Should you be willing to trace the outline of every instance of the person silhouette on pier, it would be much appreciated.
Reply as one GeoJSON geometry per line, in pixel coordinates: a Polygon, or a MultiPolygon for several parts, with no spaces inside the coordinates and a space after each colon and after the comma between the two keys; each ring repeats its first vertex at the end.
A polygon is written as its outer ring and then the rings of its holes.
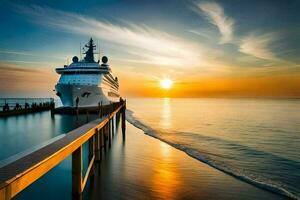
{"type": "Polygon", "coordinates": [[[20,110],[22,108],[20,104],[18,103],[16,103],[15,110],[20,110]]]}
{"type": "Polygon", "coordinates": [[[3,111],[9,111],[9,106],[7,102],[3,107],[3,111]]]}
{"type": "Polygon", "coordinates": [[[75,101],[76,101],[76,108],[78,108],[79,101],[79,97],[77,97],[75,101]]]}
{"type": "Polygon", "coordinates": [[[29,105],[26,101],[25,105],[25,109],[28,109],[29,107],[29,105]]]}

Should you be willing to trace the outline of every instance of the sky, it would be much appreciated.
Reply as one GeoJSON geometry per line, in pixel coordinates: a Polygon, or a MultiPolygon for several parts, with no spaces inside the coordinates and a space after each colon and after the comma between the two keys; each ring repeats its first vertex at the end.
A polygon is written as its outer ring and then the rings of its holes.
{"type": "Polygon", "coordinates": [[[207,1],[195,0],[93,0],[87,1],[65,0],[14,0],[10,1],[0,0],[0,97],[42,97],[55,96],[54,86],[59,78],[54,69],[70,62],[73,56],[80,56],[80,45],[85,45],[91,36],[100,47],[100,56],[107,56],[114,75],[118,77],[122,96],[128,97],[259,97],[300,98],[300,0],[221,0],[207,1]],[[167,90],[160,87],[160,80],[169,79],[173,81],[172,87],[167,90]]]}

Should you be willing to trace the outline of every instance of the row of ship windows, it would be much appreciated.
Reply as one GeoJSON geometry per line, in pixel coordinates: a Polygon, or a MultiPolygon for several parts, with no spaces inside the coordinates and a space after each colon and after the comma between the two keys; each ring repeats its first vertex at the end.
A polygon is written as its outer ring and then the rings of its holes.
{"type": "Polygon", "coordinates": [[[120,97],[120,95],[114,92],[108,92],[108,96],[113,97],[120,97]]]}
{"type": "Polygon", "coordinates": [[[60,83],[79,83],[94,84],[98,84],[98,80],[96,78],[94,79],[62,79],[61,78],[60,83]]]}

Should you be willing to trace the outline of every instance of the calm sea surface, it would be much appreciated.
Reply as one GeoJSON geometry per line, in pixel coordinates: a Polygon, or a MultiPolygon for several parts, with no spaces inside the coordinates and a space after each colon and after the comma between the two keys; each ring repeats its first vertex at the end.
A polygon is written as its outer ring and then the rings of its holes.
{"type": "Polygon", "coordinates": [[[300,100],[224,99],[128,99],[128,120],[133,124],[142,129],[148,134],[167,142],[175,147],[184,151],[191,156],[216,168],[245,181],[263,188],[295,198],[300,198],[300,100]]]}
{"type": "MultiPolygon", "coordinates": [[[[5,165],[34,151],[64,136],[64,134],[96,118],[98,116],[89,115],[88,119],[85,115],[77,117],[69,115],[56,115],[52,118],[49,110],[44,112],[23,115],[6,117],[0,118],[0,167],[5,165]]],[[[14,199],[18,199],[22,200],[27,199],[42,199],[46,200],[59,199],[71,199],[71,155],[45,175],[16,196],[14,199]]],[[[88,145],[86,142],[83,147],[83,163],[84,171],[86,171],[88,163],[88,145]]]]}
{"type": "MultiPolygon", "coordinates": [[[[300,100],[265,100],[243,99],[139,99],[127,99],[128,110],[127,118],[131,123],[140,128],[146,133],[160,139],[185,152],[196,159],[249,183],[294,198],[300,198],[300,100]]],[[[52,119],[49,111],[33,114],[3,118],[0,118],[0,166],[10,162],[35,150],[61,137],[69,131],[87,122],[85,115],[78,120],[73,116],[63,115],[56,115],[52,119]]],[[[33,197],[39,198],[42,194],[44,199],[69,199],[71,192],[71,176],[70,169],[72,159],[68,158],[19,195],[15,199],[29,199],[33,197]],[[54,191],[44,196],[40,190],[54,191]],[[56,188],[55,183],[58,179],[60,187],[56,188]]],[[[85,160],[84,167],[88,166],[85,160]]]]}

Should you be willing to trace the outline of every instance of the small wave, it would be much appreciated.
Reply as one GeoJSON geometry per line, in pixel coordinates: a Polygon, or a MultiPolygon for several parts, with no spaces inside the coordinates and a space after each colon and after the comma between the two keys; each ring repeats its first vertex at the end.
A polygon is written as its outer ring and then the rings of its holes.
{"type": "Polygon", "coordinates": [[[127,121],[137,128],[138,128],[144,131],[144,133],[168,144],[184,152],[191,157],[192,157],[206,164],[234,177],[251,184],[262,189],[281,195],[285,196],[291,199],[300,199],[300,198],[296,196],[290,192],[285,189],[272,184],[261,181],[255,180],[251,178],[246,175],[235,172],[230,169],[225,167],[226,166],[221,166],[217,164],[212,160],[210,160],[204,157],[199,151],[192,148],[187,147],[184,145],[174,143],[167,140],[161,137],[160,136],[157,132],[157,131],[140,121],[133,116],[133,111],[127,109],[126,112],[126,117],[127,121]]]}

